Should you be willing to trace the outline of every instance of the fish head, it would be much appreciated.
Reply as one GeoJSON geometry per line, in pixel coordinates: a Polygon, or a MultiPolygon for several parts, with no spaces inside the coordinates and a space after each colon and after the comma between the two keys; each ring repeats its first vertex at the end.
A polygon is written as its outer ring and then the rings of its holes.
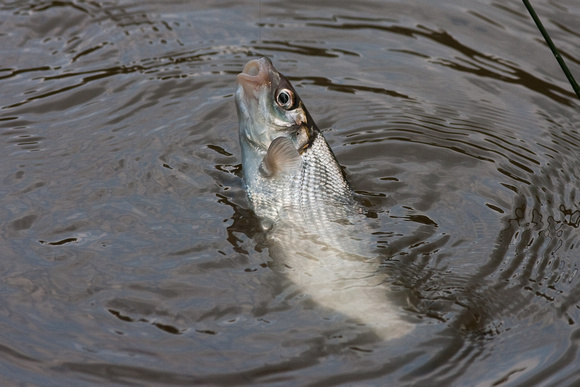
{"type": "Polygon", "coordinates": [[[313,138],[314,131],[317,130],[313,121],[297,93],[286,77],[277,71],[269,59],[265,57],[249,61],[237,77],[238,87],[235,96],[239,122],[240,138],[243,153],[252,152],[258,157],[263,157],[273,140],[280,137],[288,137],[300,154],[306,149],[313,138]]]}

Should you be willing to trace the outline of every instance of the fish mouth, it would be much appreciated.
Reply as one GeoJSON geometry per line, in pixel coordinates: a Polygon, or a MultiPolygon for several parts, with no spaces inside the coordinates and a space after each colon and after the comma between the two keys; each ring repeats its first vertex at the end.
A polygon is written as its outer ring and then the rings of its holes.
{"type": "Polygon", "coordinates": [[[246,94],[250,96],[256,95],[261,86],[270,82],[269,75],[269,70],[273,68],[271,61],[267,58],[263,57],[263,58],[252,60],[247,63],[241,73],[237,75],[238,84],[242,86],[246,94]]]}

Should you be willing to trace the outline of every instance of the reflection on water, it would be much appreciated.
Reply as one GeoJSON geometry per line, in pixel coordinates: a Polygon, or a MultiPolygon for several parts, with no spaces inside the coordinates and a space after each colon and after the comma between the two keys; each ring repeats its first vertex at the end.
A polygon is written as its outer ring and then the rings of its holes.
{"type": "MultiPolygon", "coordinates": [[[[16,1],[2,4],[0,93],[1,197],[0,265],[2,284],[0,372],[4,381],[44,385],[47,379],[72,383],[263,384],[531,385],[572,385],[577,379],[580,295],[578,280],[580,215],[577,100],[522,4],[490,1],[467,5],[455,1],[410,3],[363,1],[338,6],[331,2],[223,2],[216,4],[181,2],[68,2],[16,1]],[[295,86],[334,150],[375,228],[369,238],[381,251],[381,276],[394,285],[392,301],[418,319],[413,335],[384,344],[362,326],[334,312],[320,309],[275,270],[258,223],[244,196],[234,103],[235,76],[249,59],[267,54],[295,86]]],[[[580,9],[574,2],[534,4],[575,75],[580,73],[576,24],[580,9]]]]}

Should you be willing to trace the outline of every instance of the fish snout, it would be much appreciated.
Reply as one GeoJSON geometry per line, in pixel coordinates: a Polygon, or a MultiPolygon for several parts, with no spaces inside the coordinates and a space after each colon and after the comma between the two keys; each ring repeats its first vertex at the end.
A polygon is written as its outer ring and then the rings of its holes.
{"type": "Polygon", "coordinates": [[[264,57],[262,58],[249,61],[245,66],[242,72],[237,77],[238,84],[242,86],[246,95],[251,96],[255,96],[261,86],[269,82],[269,70],[272,66],[270,60],[264,57]]]}
{"type": "Polygon", "coordinates": [[[251,76],[256,76],[259,74],[260,70],[260,62],[257,60],[250,60],[245,66],[242,72],[243,74],[251,76]]]}

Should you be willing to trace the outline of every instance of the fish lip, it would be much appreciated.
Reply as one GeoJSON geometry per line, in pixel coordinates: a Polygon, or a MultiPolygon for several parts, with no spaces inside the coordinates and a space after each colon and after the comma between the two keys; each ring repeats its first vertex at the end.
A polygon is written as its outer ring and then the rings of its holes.
{"type": "Polygon", "coordinates": [[[241,85],[245,93],[251,96],[256,94],[260,87],[270,82],[269,72],[273,67],[269,59],[265,57],[259,59],[255,59],[248,62],[241,73],[237,75],[237,81],[239,85],[241,85]]]}

